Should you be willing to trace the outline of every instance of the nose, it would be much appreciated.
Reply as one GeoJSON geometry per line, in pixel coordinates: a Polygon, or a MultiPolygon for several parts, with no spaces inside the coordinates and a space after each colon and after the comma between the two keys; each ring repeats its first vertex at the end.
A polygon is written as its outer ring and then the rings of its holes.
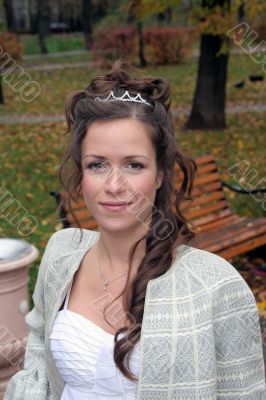
{"type": "Polygon", "coordinates": [[[124,193],[127,189],[129,185],[127,181],[121,172],[118,168],[112,168],[111,172],[110,173],[106,179],[104,183],[104,187],[105,191],[115,193],[124,193]]]}

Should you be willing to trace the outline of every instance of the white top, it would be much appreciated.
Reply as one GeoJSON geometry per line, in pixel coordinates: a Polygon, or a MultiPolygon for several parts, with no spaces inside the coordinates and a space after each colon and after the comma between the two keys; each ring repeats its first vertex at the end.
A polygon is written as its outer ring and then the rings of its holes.
{"type": "MultiPolygon", "coordinates": [[[[56,366],[63,379],[66,383],[60,400],[127,400],[135,400],[137,395],[137,382],[133,382],[127,379],[116,366],[113,359],[114,340],[114,336],[85,317],[67,309],[69,299],[73,280],[68,291],[63,309],[59,311],[55,319],[50,336],[50,349],[56,366]]],[[[130,360],[130,368],[134,375],[138,378],[139,360],[139,341],[133,351],[130,360]]]]}

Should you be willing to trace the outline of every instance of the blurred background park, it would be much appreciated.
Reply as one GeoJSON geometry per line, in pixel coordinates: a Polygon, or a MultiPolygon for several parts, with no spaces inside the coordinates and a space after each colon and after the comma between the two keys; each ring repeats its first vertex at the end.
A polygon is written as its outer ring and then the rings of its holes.
{"type": "MultiPolygon", "coordinates": [[[[15,222],[2,212],[0,237],[24,239],[35,245],[41,252],[30,269],[29,292],[31,298],[38,271],[38,266],[46,244],[52,233],[63,228],[60,218],[55,212],[55,199],[48,193],[60,189],[57,172],[66,141],[65,132],[64,104],[67,96],[76,90],[83,89],[95,75],[108,69],[116,59],[122,59],[137,67],[139,74],[165,77],[170,80],[172,93],[171,103],[176,127],[176,136],[181,150],[194,158],[210,153],[215,157],[221,178],[226,182],[252,192],[243,194],[224,188],[225,195],[235,213],[242,217],[264,218],[266,209],[265,178],[266,80],[266,2],[255,0],[112,0],[0,0],[0,69],[1,73],[0,102],[1,195],[8,192],[13,199],[35,217],[37,224],[26,237],[19,233],[15,222]],[[246,172],[230,173],[231,168],[241,164],[246,166],[246,172]],[[255,195],[254,189],[263,189],[255,195]]],[[[265,244],[249,252],[244,252],[232,259],[232,263],[239,271],[252,289],[261,315],[266,313],[265,270],[265,244]]]]}

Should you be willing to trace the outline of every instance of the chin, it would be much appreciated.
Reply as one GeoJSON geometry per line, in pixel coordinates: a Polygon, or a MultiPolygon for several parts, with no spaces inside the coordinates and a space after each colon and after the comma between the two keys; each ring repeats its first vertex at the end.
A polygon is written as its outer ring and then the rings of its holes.
{"type": "Polygon", "coordinates": [[[107,221],[107,219],[104,221],[100,221],[100,220],[97,222],[99,231],[100,230],[104,230],[102,231],[113,233],[111,234],[119,233],[123,233],[128,235],[130,232],[134,232],[138,227],[139,223],[135,223],[137,222],[130,223],[124,219],[125,220],[120,219],[120,221],[117,217],[117,220],[113,219],[112,221],[107,221]]]}

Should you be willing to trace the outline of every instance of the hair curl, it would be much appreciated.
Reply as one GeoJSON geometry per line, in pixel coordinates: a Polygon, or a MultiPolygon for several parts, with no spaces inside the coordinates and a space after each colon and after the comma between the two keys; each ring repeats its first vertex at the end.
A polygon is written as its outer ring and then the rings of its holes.
{"type": "MultiPolygon", "coordinates": [[[[59,179],[68,195],[67,200],[67,205],[82,234],[81,225],[74,215],[71,205],[71,201],[76,201],[81,194],[81,185],[83,174],[81,160],[81,145],[90,124],[97,120],[111,120],[123,118],[135,118],[150,127],[150,137],[156,151],[156,158],[157,166],[164,174],[162,185],[157,191],[151,218],[151,223],[147,233],[131,247],[129,254],[129,271],[124,289],[107,307],[123,294],[123,301],[127,314],[134,320],[129,326],[125,326],[118,330],[115,335],[114,360],[117,366],[126,377],[133,381],[139,380],[131,373],[129,366],[129,358],[134,346],[140,338],[141,326],[147,285],[149,281],[163,275],[171,266],[173,261],[172,256],[180,235],[187,244],[195,235],[189,228],[186,219],[180,210],[180,204],[183,199],[190,198],[195,174],[197,167],[195,161],[178,150],[174,134],[174,124],[170,109],[170,86],[169,81],[163,78],[141,77],[132,77],[129,72],[132,67],[119,60],[114,63],[110,71],[93,79],[85,89],[76,92],[67,99],[65,109],[68,128],[66,134],[70,133],[70,140],[63,157],[59,170],[59,179]],[[114,102],[104,102],[94,101],[95,97],[108,95],[112,89],[117,97],[128,90],[131,96],[140,93],[152,106],[131,102],[118,101],[114,102]],[[136,248],[141,241],[146,239],[146,251],[130,288],[129,281],[131,268],[136,248]],[[164,220],[171,221],[172,231],[165,240],[154,234],[163,214],[164,220]],[[179,189],[175,189],[173,182],[175,163],[179,165],[183,175],[183,179],[179,189]],[[118,334],[126,331],[125,336],[118,340],[118,334]],[[175,206],[171,207],[173,197],[175,206]],[[71,166],[67,168],[69,161],[71,166]]],[[[103,313],[106,321],[112,325],[105,317],[106,306],[103,313]]]]}

